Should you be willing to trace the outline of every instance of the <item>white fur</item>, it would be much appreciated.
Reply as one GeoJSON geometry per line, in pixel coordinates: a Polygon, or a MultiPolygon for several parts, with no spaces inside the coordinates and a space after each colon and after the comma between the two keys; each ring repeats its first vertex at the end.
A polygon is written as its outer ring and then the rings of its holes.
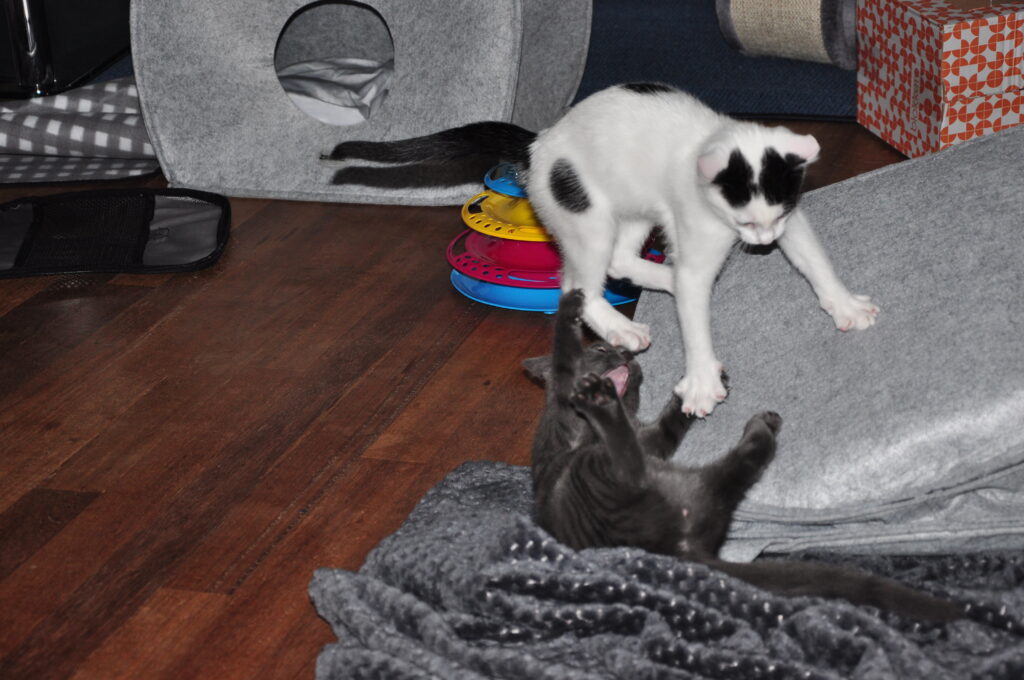
{"type": "Polygon", "coordinates": [[[597,93],[576,105],[561,120],[540,134],[532,146],[528,190],[534,210],[558,241],[563,257],[562,290],[581,288],[585,292],[584,320],[603,339],[636,352],[650,346],[650,329],[621,315],[602,296],[606,276],[628,278],[638,285],[675,293],[686,356],[685,374],[674,390],[683,398],[683,410],[704,417],[727,395],[721,379],[722,367],[712,348],[709,303],[713,281],[736,240],[765,245],[777,241],[788,259],[809,280],[821,303],[841,330],[866,328],[874,324],[878,309],[867,297],[851,295],[836,276],[827,256],[799,208],[783,218],[781,205],[768,205],[760,195],[738,210],[731,207],[711,180],[726,166],[733,149],[739,149],[757,174],[766,146],[813,161],[820,150],[813,137],[797,135],[788,130],[735,121],[714,112],[686,93],[639,94],[617,87],[597,93]],[[559,204],[550,190],[550,170],[558,159],[568,160],[580,179],[591,205],[583,212],[571,212],[559,204]],[[658,265],[641,259],[638,252],[654,225],[662,226],[669,246],[671,264],[658,265]]]}

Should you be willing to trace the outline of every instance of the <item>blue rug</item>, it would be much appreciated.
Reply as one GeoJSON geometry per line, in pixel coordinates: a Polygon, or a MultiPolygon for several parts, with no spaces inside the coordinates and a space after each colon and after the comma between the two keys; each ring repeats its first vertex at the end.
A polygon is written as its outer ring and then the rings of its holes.
{"type": "Polygon", "coordinates": [[[777,58],[759,58],[745,57],[728,45],[719,31],[714,0],[594,0],[592,30],[587,64],[577,95],[578,99],[616,83],[636,81],[657,81],[672,84],[695,95],[716,110],[742,117],[774,117],[854,120],[856,113],[856,72],[843,70],[831,65],[777,58]]]}

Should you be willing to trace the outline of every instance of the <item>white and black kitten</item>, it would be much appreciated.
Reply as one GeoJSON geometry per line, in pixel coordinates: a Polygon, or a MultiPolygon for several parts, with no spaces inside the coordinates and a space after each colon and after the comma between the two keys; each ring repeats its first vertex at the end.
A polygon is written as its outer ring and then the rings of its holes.
{"type": "Polygon", "coordinates": [[[680,466],[670,460],[694,419],[681,411],[678,396],[673,395],[655,422],[641,426],[636,419],[642,371],[630,352],[599,340],[584,347],[581,330],[584,296],[578,289],[563,295],[556,318],[553,355],[525,360],[526,372],[546,385],[546,404],[533,444],[532,465],[535,516],[538,523],[558,540],[574,548],[630,546],[703,563],[762,588],[784,595],[811,595],[842,598],[857,604],[868,604],[912,618],[936,621],[954,620],[962,614],[954,604],[911,589],[892,580],[829,565],[800,561],[759,560],[748,564],[725,562],[717,558],[736,508],[774,456],[781,418],[771,411],[751,417],[738,444],[715,464],[697,468],[680,466]]]}
{"type": "MultiPolygon", "coordinates": [[[[818,156],[819,146],[813,137],[720,115],[686,93],[664,85],[641,83],[612,87],[580,101],[552,126],[537,134],[507,122],[476,123],[414,139],[391,142],[348,142],[337,145],[326,159],[364,159],[386,163],[446,162],[467,155],[487,155],[515,162],[523,172],[530,201],[545,227],[555,236],[563,257],[562,290],[581,288],[585,295],[583,320],[607,342],[636,352],[650,345],[649,328],[622,315],[601,294],[608,276],[628,279],[639,286],[675,293],[686,358],[685,372],[674,391],[682,397],[682,410],[705,417],[726,395],[721,366],[713,350],[710,326],[710,293],[716,277],[736,240],[763,246],[777,241],[788,259],[809,281],[821,304],[841,330],[866,328],[874,324],[878,309],[867,297],[851,294],[841,282],[798,204],[805,167],[818,156]],[[656,264],[640,258],[640,249],[654,225],[663,227],[672,264],[656,264]]],[[[344,170],[334,180],[344,182],[344,170]]]]}

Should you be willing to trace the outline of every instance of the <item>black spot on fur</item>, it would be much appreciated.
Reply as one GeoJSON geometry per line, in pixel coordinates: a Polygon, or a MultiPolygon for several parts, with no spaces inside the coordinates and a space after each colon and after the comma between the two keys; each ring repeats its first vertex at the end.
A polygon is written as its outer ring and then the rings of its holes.
{"type": "Polygon", "coordinates": [[[738,149],[734,149],[730,155],[729,162],[726,168],[719,172],[715,177],[712,182],[720,187],[723,195],[731,206],[737,208],[747,204],[759,189],[754,183],[754,173],[750,165],[738,149]]]}
{"type": "Polygon", "coordinates": [[[662,83],[644,82],[638,82],[634,83],[622,84],[623,88],[638,94],[655,94],[675,91],[674,87],[662,83]]]}
{"type": "Polygon", "coordinates": [[[590,206],[590,200],[579,177],[568,160],[559,158],[552,166],[550,176],[550,187],[557,202],[571,212],[578,213],[586,211],[590,206]]]}
{"type": "Polygon", "coordinates": [[[774,205],[778,204],[783,206],[785,214],[791,212],[797,204],[804,175],[805,160],[794,154],[787,154],[784,158],[773,148],[767,148],[764,153],[759,181],[760,186],[767,203],[774,205]]]}

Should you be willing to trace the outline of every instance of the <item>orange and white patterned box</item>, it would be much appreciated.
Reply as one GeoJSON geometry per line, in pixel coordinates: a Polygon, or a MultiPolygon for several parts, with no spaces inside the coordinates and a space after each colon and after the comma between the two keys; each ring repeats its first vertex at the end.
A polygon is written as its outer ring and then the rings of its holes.
{"type": "Polygon", "coordinates": [[[858,51],[858,122],[908,156],[921,156],[972,138],[1020,124],[1024,119],[1024,0],[859,0],[857,9],[858,51]]]}

